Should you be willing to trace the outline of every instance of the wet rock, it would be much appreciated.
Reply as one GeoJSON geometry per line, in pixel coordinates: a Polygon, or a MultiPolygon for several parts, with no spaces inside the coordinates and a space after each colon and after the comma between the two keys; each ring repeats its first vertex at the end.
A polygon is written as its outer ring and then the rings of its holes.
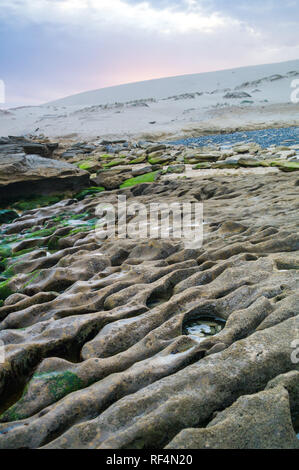
{"type": "MultiPolygon", "coordinates": [[[[154,145],[147,148],[146,151],[146,152],[148,155],[153,153],[160,152],[162,151],[167,149],[166,145],[162,144],[157,144],[159,145],[154,145]]],[[[158,153],[160,154],[157,156],[163,155],[163,151],[162,153],[158,153]]],[[[152,155],[152,157],[156,156],[158,155],[152,155]]]]}
{"type": "Polygon", "coordinates": [[[232,150],[223,150],[225,151],[221,151],[221,155],[219,159],[220,160],[227,160],[225,159],[230,158],[234,156],[235,154],[236,153],[232,150]]]}
{"type": "Polygon", "coordinates": [[[3,145],[9,144],[10,140],[8,137],[0,137],[0,143],[1,147],[3,145]]]}
{"type": "Polygon", "coordinates": [[[111,190],[118,189],[120,185],[130,177],[131,173],[129,172],[120,172],[122,173],[111,171],[103,171],[105,172],[101,172],[95,177],[97,178],[93,178],[93,182],[98,186],[101,186],[108,190],[111,190]]]}
{"type": "Polygon", "coordinates": [[[207,162],[215,162],[219,159],[220,155],[219,153],[202,153],[200,154],[195,154],[194,157],[196,161],[207,162]]]}
{"type": "Polygon", "coordinates": [[[80,150],[68,150],[64,152],[63,152],[60,157],[63,159],[68,160],[76,158],[77,156],[82,154],[82,151],[80,150]]]}
{"type": "Polygon", "coordinates": [[[38,155],[45,158],[50,158],[54,150],[55,150],[59,147],[57,143],[45,144],[34,143],[30,143],[28,144],[24,144],[23,147],[25,154],[32,155],[38,155]]]}
{"type": "Polygon", "coordinates": [[[225,222],[220,226],[219,231],[225,234],[226,233],[242,233],[246,231],[248,227],[245,226],[239,223],[232,221],[228,221],[230,222],[225,222]]]}
{"type": "Polygon", "coordinates": [[[206,162],[201,162],[203,163],[199,163],[195,165],[193,166],[195,167],[191,167],[195,170],[205,169],[209,169],[213,166],[210,163],[206,162]]]}
{"type": "Polygon", "coordinates": [[[30,140],[22,136],[17,137],[13,136],[10,136],[5,138],[1,138],[0,150],[0,154],[5,155],[20,153],[24,153],[23,146],[23,145],[31,143],[30,142],[30,140]]]}
{"type": "Polygon", "coordinates": [[[158,164],[159,165],[163,165],[167,163],[172,160],[173,160],[173,157],[170,155],[165,155],[163,151],[158,151],[156,152],[150,153],[148,156],[148,162],[154,165],[158,164]]]}
{"type": "Polygon", "coordinates": [[[172,165],[168,166],[167,171],[167,173],[177,173],[179,174],[184,173],[185,169],[185,165],[183,164],[178,164],[176,165],[172,165]]]}
{"type": "Polygon", "coordinates": [[[132,189],[133,194],[134,196],[138,196],[143,193],[143,189],[148,189],[148,188],[145,184],[145,186],[142,185],[147,183],[151,183],[160,179],[162,172],[163,171],[155,170],[157,171],[152,171],[149,173],[141,174],[143,175],[133,177],[128,179],[121,184],[120,188],[122,189],[124,188],[136,186],[136,188],[132,189]]]}
{"type": "Polygon", "coordinates": [[[155,171],[161,168],[160,165],[150,165],[152,166],[148,166],[140,168],[133,168],[132,171],[132,175],[135,176],[133,177],[138,176],[155,171]]]}
{"type": "Polygon", "coordinates": [[[220,352],[221,352],[227,348],[227,345],[224,343],[217,343],[209,349],[205,354],[206,356],[219,353],[220,352]]]}
{"type": "Polygon", "coordinates": [[[96,161],[90,160],[82,160],[84,161],[80,161],[75,165],[80,169],[86,171],[88,171],[91,175],[101,169],[101,165],[96,161]]]}
{"type": "Polygon", "coordinates": [[[234,152],[236,152],[238,154],[245,154],[250,153],[251,147],[250,145],[240,145],[242,146],[237,146],[233,147],[234,152]]]}
{"type": "Polygon", "coordinates": [[[105,139],[101,140],[100,144],[103,145],[108,145],[123,144],[127,142],[125,139],[114,139],[110,140],[105,139]]]}
{"type": "Polygon", "coordinates": [[[295,157],[297,155],[295,150],[285,149],[287,150],[280,151],[279,154],[282,159],[288,159],[292,157],[295,157]]]}
{"type": "Polygon", "coordinates": [[[137,164],[144,163],[147,159],[147,157],[145,156],[140,156],[137,158],[133,158],[135,159],[130,160],[130,164],[137,164]]]}
{"type": "Polygon", "coordinates": [[[227,159],[224,161],[220,161],[212,164],[212,168],[215,169],[225,169],[238,168],[239,166],[239,159],[227,159]]]}
{"type": "Polygon", "coordinates": [[[119,166],[124,164],[124,160],[119,158],[120,159],[113,159],[108,162],[109,163],[105,163],[104,162],[103,167],[107,169],[110,168],[119,166]]]}
{"type": "Polygon", "coordinates": [[[261,166],[261,164],[262,162],[256,158],[252,157],[243,157],[239,159],[238,162],[240,166],[249,167],[256,167],[261,166]]]}
{"type": "MultiPolygon", "coordinates": [[[[46,447],[53,448],[77,447],[90,448],[135,448],[153,446],[162,446],[183,428],[191,424],[198,425],[206,420],[221,406],[228,406],[240,396],[262,387],[280,370],[286,371],[292,367],[289,356],[290,349],[281,344],[285,342],[287,329],[296,326],[293,319],[273,329],[252,336],[217,355],[210,356],[187,367],[182,371],[161,380],[132,395],[128,395],[95,419],[76,425],[46,447]],[[244,381],[245,370],[249,371],[251,381],[244,381]],[[281,334],[285,335],[279,343],[277,336],[281,334]],[[268,349],[272,339],[276,346],[268,349]],[[264,357],[256,364],[257,359],[262,353],[264,357]],[[280,349],[279,362],[277,353],[280,349]]],[[[17,429],[12,433],[10,438],[12,443],[23,435],[22,442],[28,442],[36,425],[33,420],[31,432],[30,425],[25,430],[17,429]]],[[[273,444],[280,443],[285,439],[285,446],[296,443],[290,440],[290,414],[288,414],[289,424],[281,438],[273,444]]],[[[285,406],[281,414],[289,413],[289,403],[285,394],[285,406]]],[[[284,429],[287,422],[285,418],[280,429],[284,429]]],[[[267,407],[271,410],[275,397],[267,407]]],[[[5,437],[4,441],[8,444],[9,440],[5,437]]]]}
{"type": "Polygon", "coordinates": [[[15,211],[11,210],[0,210],[0,223],[9,223],[13,221],[15,219],[19,217],[17,213],[15,211]]]}
{"type": "Polygon", "coordinates": [[[287,161],[283,161],[279,162],[275,161],[277,162],[271,162],[271,166],[275,166],[279,168],[281,171],[286,172],[292,172],[299,171],[299,162],[295,161],[296,162],[287,161]]]}

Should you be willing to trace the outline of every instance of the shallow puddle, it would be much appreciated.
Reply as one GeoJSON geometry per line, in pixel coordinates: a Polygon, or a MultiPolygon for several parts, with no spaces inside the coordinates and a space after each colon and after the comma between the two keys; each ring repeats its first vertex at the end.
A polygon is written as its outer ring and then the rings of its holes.
{"type": "Polygon", "coordinates": [[[84,221],[77,219],[78,220],[72,219],[70,219],[65,222],[66,225],[76,226],[85,225],[86,223],[86,221],[84,221]]]}
{"type": "Polygon", "coordinates": [[[202,341],[208,337],[213,336],[219,333],[224,327],[226,322],[223,319],[216,317],[201,316],[195,319],[190,320],[183,325],[183,334],[197,337],[197,339],[202,341]]]}

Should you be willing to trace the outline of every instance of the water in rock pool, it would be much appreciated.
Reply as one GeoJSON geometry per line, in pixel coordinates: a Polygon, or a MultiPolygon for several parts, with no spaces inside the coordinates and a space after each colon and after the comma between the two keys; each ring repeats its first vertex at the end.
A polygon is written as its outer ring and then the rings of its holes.
{"type": "Polygon", "coordinates": [[[196,319],[193,319],[185,323],[183,327],[183,334],[188,335],[196,336],[198,339],[203,340],[210,336],[213,336],[219,333],[223,329],[225,325],[225,321],[220,318],[209,317],[205,316],[205,317],[201,316],[196,319]]]}
{"type": "Polygon", "coordinates": [[[223,133],[205,135],[194,138],[187,138],[169,142],[168,143],[173,144],[199,147],[203,145],[216,145],[224,148],[239,144],[240,143],[247,143],[254,142],[258,144],[263,148],[266,148],[272,145],[277,145],[290,146],[299,144],[299,127],[286,127],[284,128],[272,128],[259,130],[235,132],[233,133],[223,133]]]}

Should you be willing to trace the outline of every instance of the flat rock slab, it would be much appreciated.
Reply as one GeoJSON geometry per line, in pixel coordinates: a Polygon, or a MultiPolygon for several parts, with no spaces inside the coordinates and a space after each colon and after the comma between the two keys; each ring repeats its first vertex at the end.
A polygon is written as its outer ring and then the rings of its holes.
{"type": "Polygon", "coordinates": [[[62,161],[48,159],[35,155],[16,154],[10,155],[0,155],[0,199],[8,201],[26,197],[28,195],[51,194],[57,194],[65,192],[69,190],[79,190],[89,184],[89,173],[79,169],[72,165],[62,161]]]}
{"type": "Polygon", "coordinates": [[[57,149],[58,147],[58,143],[41,144],[39,143],[30,143],[28,144],[24,144],[23,147],[24,152],[29,155],[33,154],[35,155],[39,155],[43,157],[48,158],[52,155],[53,151],[57,149]]]}

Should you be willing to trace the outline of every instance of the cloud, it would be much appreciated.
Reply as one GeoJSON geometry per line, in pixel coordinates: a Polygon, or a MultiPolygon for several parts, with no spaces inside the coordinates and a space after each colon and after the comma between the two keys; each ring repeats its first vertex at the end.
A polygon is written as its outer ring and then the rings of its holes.
{"type": "Polygon", "coordinates": [[[5,79],[8,99],[15,104],[32,102],[37,103],[47,101],[77,92],[134,81],[256,64],[294,59],[299,58],[299,41],[298,30],[299,6],[297,0],[249,0],[51,0],[0,0],[0,43],[6,46],[0,48],[0,79],[5,79]]]}
{"type": "Polygon", "coordinates": [[[193,0],[184,0],[185,10],[177,9],[179,2],[172,4],[164,1],[164,7],[157,7],[156,3],[151,3],[147,1],[137,2],[130,2],[123,0],[17,0],[2,0],[2,5],[0,15],[8,20],[18,17],[21,22],[43,23],[67,26],[82,26],[90,32],[107,28],[112,26],[116,28],[125,27],[132,27],[162,34],[177,33],[188,33],[196,31],[209,33],[219,28],[228,28],[236,23],[237,21],[213,11],[205,13],[201,5],[193,0]]]}

